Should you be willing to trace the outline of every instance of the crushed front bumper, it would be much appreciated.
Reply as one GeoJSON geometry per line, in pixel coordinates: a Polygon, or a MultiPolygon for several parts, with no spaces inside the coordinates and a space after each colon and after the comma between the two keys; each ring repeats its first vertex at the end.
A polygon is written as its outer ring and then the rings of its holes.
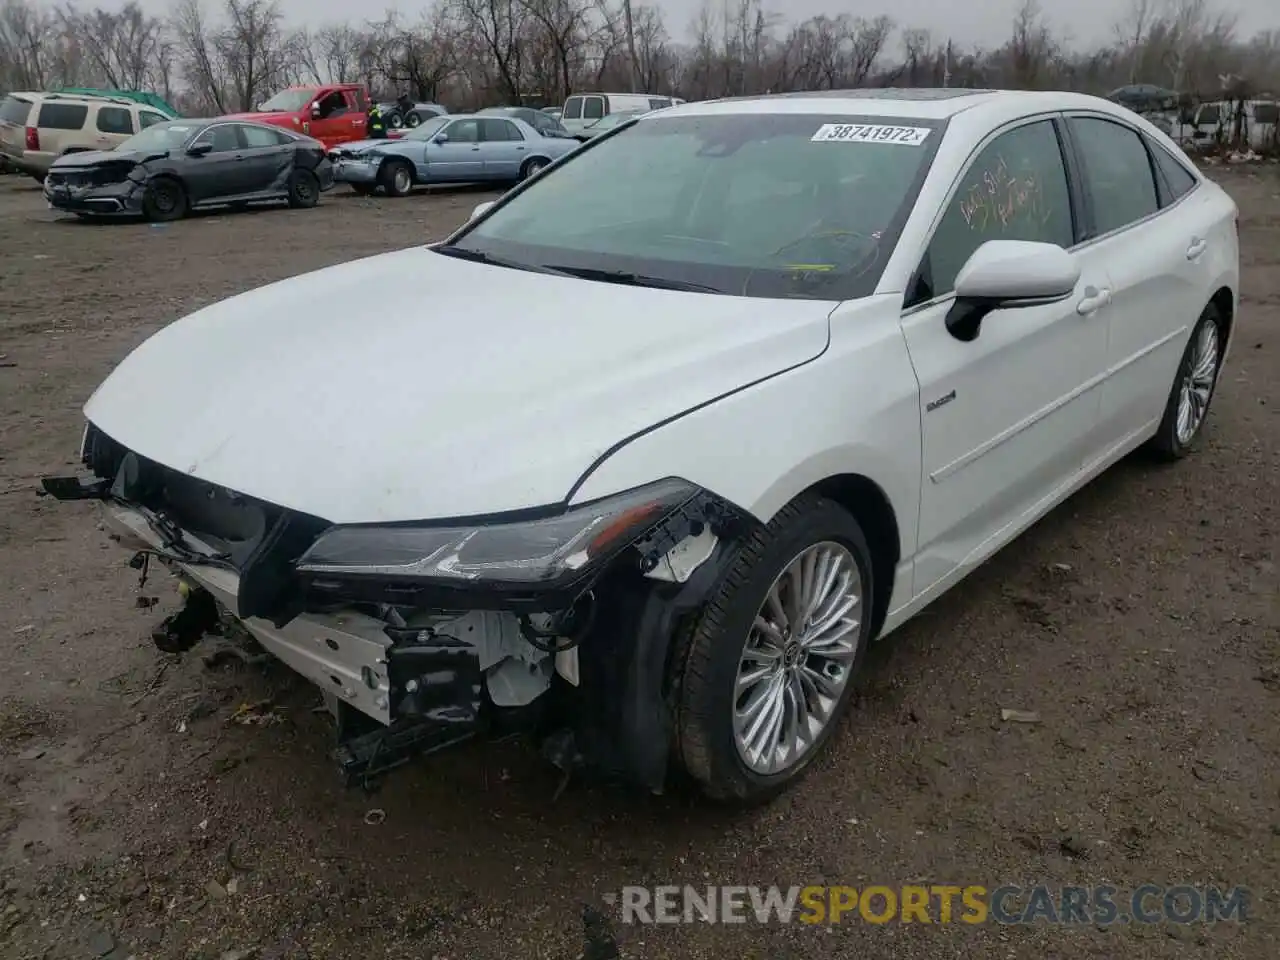
{"type": "Polygon", "coordinates": [[[374,162],[353,158],[345,158],[340,156],[333,159],[333,182],[340,183],[377,184],[379,165],[374,162]]]}
{"type": "MultiPolygon", "coordinates": [[[[386,606],[340,590],[319,600],[308,594],[292,560],[319,536],[325,522],[247,499],[151,462],[140,467],[123,448],[89,428],[81,457],[97,479],[46,478],[44,489],[58,500],[98,500],[107,526],[139,563],[157,556],[191,588],[185,610],[192,635],[173,645],[156,637],[161,649],[179,653],[228,620],[325,693],[339,721],[338,760],[349,783],[361,782],[409,759],[489,730],[534,732],[551,760],[563,768],[583,768],[660,792],[665,784],[673,735],[671,680],[673,642],[705,605],[737,553],[737,546],[759,523],[706,491],[690,500],[605,566],[587,587],[593,614],[570,648],[532,647],[517,609],[529,609],[528,595],[516,607],[508,595],[482,590],[427,596],[391,616],[386,606]],[[191,530],[248,529],[247,515],[266,525],[248,557],[191,530]],[[184,515],[198,525],[219,519],[214,526],[178,525],[184,515]]],[[[532,609],[549,615],[579,601],[539,593],[532,609]]]]}
{"type": "MultiPolygon", "coordinates": [[[[384,631],[385,624],[374,618],[352,611],[329,615],[303,614],[280,628],[261,618],[250,618],[239,621],[266,650],[320,688],[386,726],[391,723],[386,653],[391,641],[384,631]]],[[[107,502],[101,506],[106,527],[125,545],[140,550],[164,551],[163,543],[146,518],[145,509],[107,502]]],[[[228,611],[238,608],[239,577],[233,571],[201,565],[177,563],[182,578],[208,591],[228,611]]]]}
{"type": "Polygon", "coordinates": [[[142,212],[144,185],[131,180],[104,186],[50,186],[46,180],[44,195],[51,208],[68,212],[101,215],[138,214],[142,212]]]}

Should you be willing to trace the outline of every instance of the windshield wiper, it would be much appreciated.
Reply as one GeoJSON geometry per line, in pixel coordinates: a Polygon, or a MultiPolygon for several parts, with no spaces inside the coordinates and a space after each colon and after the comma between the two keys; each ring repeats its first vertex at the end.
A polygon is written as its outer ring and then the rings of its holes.
{"type": "Polygon", "coordinates": [[[562,276],[574,276],[570,272],[562,269],[517,261],[508,259],[477,250],[459,247],[455,245],[443,245],[432,248],[435,252],[452,257],[480,263],[531,272],[562,276]]]}
{"type": "Polygon", "coordinates": [[[556,266],[551,268],[561,273],[589,280],[626,285],[690,292],[699,292],[721,294],[722,290],[708,285],[687,281],[642,275],[629,271],[579,267],[556,266]]]}

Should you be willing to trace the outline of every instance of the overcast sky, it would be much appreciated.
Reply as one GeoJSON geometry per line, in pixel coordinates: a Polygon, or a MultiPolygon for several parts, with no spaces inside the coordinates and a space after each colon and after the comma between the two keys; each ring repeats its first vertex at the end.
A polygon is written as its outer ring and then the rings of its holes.
{"type": "MultiPolygon", "coordinates": [[[[900,27],[927,27],[939,40],[949,36],[958,43],[992,45],[1003,42],[1020,0],[829,0],[777,0],[765,4],[766,10],[785,11],[789,20],[797,20],[820,14],[834,15],[844,13],[867,17],[888,13],[900,27]]],[[[1077,46],[1111,40],[1113,22],[1127,5],[1127,0],[1041,0],[1042,8],[1060,33],[1067,32],[1077,46]]],[[[348,0],[278,0],[291,24],[320,25],[327,22],[367,18],[382,5],[376,3],[353,3],[348,0]]],[[[1265,28],[1280,28],[1280,0],[1235,0],[1221,6],[1239,12],[1239,33],[1244,37],[1265,28]]],[[[676,40],[686,40],[690,25],[704,0],[657,0],[664,11],[668,29],[676,40]]],[[[396,6],[406,14],[415,14],[427,4],[413,0],[404,0],[396,6]]],[[[158,13],[167,9],[168,0],[142,0],[142,6],[158,13]]],[[[717,7],[722,0],[710,0],[717,7]]]]}

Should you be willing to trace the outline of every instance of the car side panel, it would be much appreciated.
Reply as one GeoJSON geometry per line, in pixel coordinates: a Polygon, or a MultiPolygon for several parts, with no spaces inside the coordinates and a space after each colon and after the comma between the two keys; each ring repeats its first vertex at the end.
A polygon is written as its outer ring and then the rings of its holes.
{"type": "Polygon", "coordinates": [[[1218,270],[1211,247],[1231,246],[1233,240],[1223,236],[1220,227],[1224,212],[1221,198],[1200,187],[1181,202],[1140,225],[1098,242],[1113,280],[1113,304],[1111,308],[1107,379],[1102,389],[1100,431],[1104,446],[1161,419],[1173,379],[1191,331],[1214,291],[1213,281],[1218,270]]]}
{"type": "MultiPolygon", "coordinates": [[[[831,339],[827,351],[809,363],[740,391],[630,440],[591,471],[576,491],[572,502],[583,503],[652,481],[656,463],[664,472],[699,484],[768,522],[784,505],[815,484],[839,474],[859,474],[877,484],[891,504],[899,531],[901,557],[908,562],[916,545],[921,476],[920,395],[899,322],[900,300],[879,296],[838,306],[831,315],[831,339]],[[707,457],[707,450],[734,450],[733,457],[707,457]]],[[[897,608],[910,600],[910,574],[895,580],[892,607],[897,608]]]]}

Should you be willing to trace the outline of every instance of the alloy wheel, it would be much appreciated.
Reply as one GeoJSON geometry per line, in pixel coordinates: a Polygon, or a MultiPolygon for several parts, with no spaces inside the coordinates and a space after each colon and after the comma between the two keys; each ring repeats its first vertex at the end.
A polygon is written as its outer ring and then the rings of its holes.
{"type": "Polygon", "coordinates": [[[1184,446],[1190,443],[1203,423],[1216,380],[1219,362],[1219,335],[1217,325],[1209,320],[1200,327],[1187,370],[1180,387],[1176,425],[1177,441],[1184,446]]]}
{"type": "Polygon", "coordinates": [[[811,545],[789,562],[772,584],[754,620],[739,663],[734,694],[734,736],[739,755],[750,770],[761,775],[777,774],[797,765],[815,745],[830,722],[850,680],[860,638],[864,587],[861,572],[851,551],[839,543],[826,541],[811,545]]]}

